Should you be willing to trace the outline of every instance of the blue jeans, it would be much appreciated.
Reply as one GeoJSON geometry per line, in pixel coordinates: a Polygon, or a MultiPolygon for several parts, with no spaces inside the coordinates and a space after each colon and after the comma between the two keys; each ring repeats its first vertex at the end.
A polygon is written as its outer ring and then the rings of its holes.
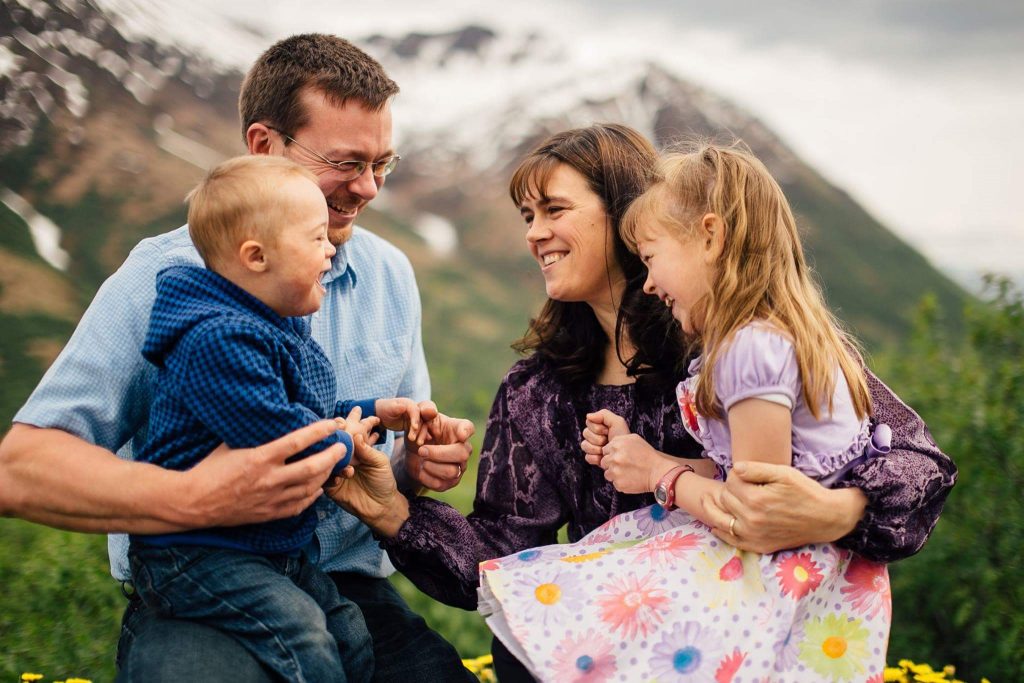
{"type": "MultiPolygon", "coordinates": [[[[117,654],[118,678],[119,682],[176,683],[189,680],[232,681],[240,683],[272,683],[276,679],[234,639],[215,629],[192,622],[163,618],[134,595],[129,600],[123,619],[117,654]]],[[[355,574],[333,573],[330,576],[344,597],[356,603],[363,612],[373,640],[376,668],[373,680],[378,683],[430,683],[434,681],[456,681],[474,683],[476,679],[462,665],[457,651],[437,633],[429,629],[423,619],[410,609],[388,580],[355,574]]]]}
{"type": "Polygon", "coordinates": [[[133,545],[129,556],[135,588],[144,603],[160,615],[207,624],[234,637],[262,665],[285,680],[314,683],[333,681],[370,682],[374,666],[372,643],[359,607],[340,597],[331,579],[301,556],[265,556],[229,549],[193,547],[162,548],[133,545]]]}

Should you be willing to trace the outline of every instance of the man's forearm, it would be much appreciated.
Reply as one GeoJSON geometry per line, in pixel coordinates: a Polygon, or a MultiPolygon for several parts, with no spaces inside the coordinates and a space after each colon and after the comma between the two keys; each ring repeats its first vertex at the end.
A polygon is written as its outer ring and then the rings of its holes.
{"type": "Polygon", "coordinates": [[[165,533],[190,528],[182,489],[185,483],[181,474],[147,464],[122,460],[112,453],[60,430],[39,428],[16,423],[0,445],[0,514],[65,529],[87,532],[165,533]]]}

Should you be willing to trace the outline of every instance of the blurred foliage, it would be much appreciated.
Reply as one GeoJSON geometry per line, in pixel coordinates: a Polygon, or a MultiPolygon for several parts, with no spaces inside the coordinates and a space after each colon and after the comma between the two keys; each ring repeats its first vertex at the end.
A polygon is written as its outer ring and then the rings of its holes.
{"type": "Polygon", "coordinates": [[[902,398],[923,416],[940,447],[954,458],[961,473],[931,540],[919,555],[891,567],[894,601],[894,615],[889,660],[907,656],[928,661],[953,662],[959,675],[975,680],[985,675],[994,681],[1024,681],[1024,496],[1024,432],[1019,424],[1024,414],[1024,306],[1021,292],[1004,279],[989,278],[986,300],[969,305],[965,313],[966,335],[958,341],[945,337],[935,300],[926,300],[920,310],[910,340],[902,350],[880,357],[875,366],[902,398]]]}

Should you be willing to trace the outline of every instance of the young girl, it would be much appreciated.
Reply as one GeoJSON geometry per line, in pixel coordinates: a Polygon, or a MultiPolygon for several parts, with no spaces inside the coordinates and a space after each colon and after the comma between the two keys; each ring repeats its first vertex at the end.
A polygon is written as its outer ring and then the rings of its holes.
{"type": "MultiPolygon", "coordinates": [[[[704,446],[705,463],[689,463],[655,451],[630,431],[624,418],[605,410],[588,416],[583,445],[588,461],[598,465],[622,493],[654,492],[659,505],[618,516],[576,544],[541,548],[482,564],[481,609],[499,637],[543,681],[882,681],[892,602],[886,569],[827,543],[766,555],[743,552],[717,538],[702,521],[704,497],[721,495],[721,477],[738,461],[787,463],[827,485],[835,484],[858,459],[871,455],[870,400],[863,369],[810,277],[791,210],[779,186],[756,157],[738,149],[706,146],[692,153],[667,156],[652,187],[636,201],[622,221],[623,238],[648,266],[645,291],[661,299],[702,351],[677,389],[684,427],[704,446]]],[[[734,520],[719,536],[735,540],[743,533],[734,520]]],[[[885,425],[878,425],[875,447],[887,449],[885,425]]]]}

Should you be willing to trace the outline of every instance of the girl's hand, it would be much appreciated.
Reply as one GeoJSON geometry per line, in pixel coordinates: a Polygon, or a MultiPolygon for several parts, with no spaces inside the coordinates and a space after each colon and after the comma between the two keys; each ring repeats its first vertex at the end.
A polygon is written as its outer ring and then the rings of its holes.
{"type": "Polygon", "coordinates": [[[658,481],[671,469],[678,464],[675,459],[656,450],[636,434],[615,435],[603,449],[604,454],[599,463],[605,471],[604,477],[612,483],[618,491],[625,493],[647,493],[653,491],[658,481]]]}
{"type": "Polygon", "coordinates": [[[588,414],[586,418],[586,426],[583,432],[583,439],[581,447],[585,454],[585,459],[589,464],[601,466],[602,457],[605,453],[603,449],[613,438],[631,433],[625,419],[606,409],[597,412],[588,414]]]}

